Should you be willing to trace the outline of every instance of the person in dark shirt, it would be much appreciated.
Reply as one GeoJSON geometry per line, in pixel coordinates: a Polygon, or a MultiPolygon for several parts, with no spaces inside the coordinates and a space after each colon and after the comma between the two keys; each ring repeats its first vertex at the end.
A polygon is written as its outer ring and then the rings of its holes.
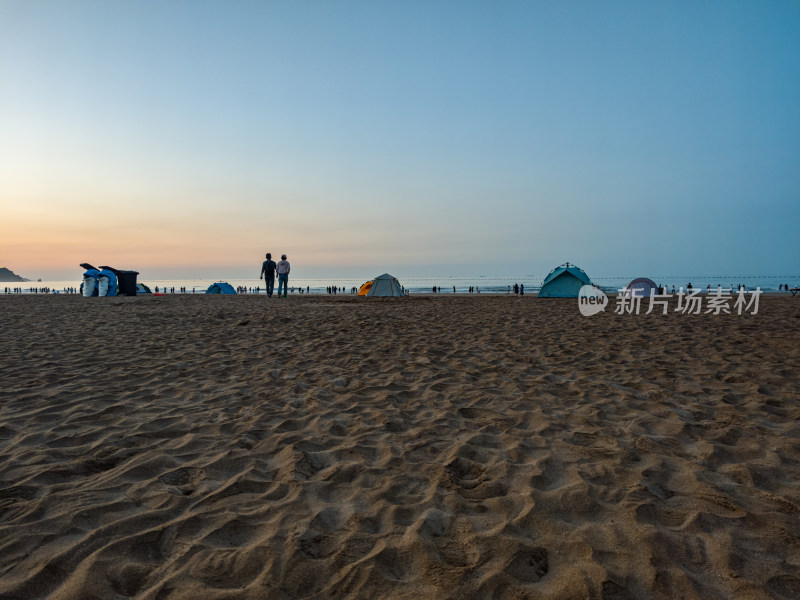
{"type": "Polygon", "coordinates": [[[266,253],[266,260],[262,264],[262,268],[260,278],[265,279],[266,290],[268,297],[272,297],[277,264],[271,260],[271,253],[266,253]]]}

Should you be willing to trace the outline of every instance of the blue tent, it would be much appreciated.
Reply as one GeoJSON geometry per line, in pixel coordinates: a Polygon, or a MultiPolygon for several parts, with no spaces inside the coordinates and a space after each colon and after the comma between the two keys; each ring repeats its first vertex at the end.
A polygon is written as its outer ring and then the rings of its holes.
{"type": "Polygon", "coordinates": [[[568,263],[553,269],[545,279],[537,297],[544,298],[548,297],[555,298],[577,298],[579,293],[580,288],[584,285],[591,285],[590,279],[584,271],[578,267],[568,263]]]}
{"type": "Polygon", "coordinates": [[[206,294],[231,294],[235,295],[236,293],[235,289],[231,285],[226,282],[218,282],[213,284],[207,289],[206,294]]]}

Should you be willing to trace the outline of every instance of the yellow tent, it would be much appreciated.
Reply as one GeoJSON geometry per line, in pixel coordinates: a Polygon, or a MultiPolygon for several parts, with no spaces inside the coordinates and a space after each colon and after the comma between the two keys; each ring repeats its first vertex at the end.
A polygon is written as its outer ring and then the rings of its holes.
{"type": "Polygon", "coordinates": [[[359,290],[358,295],[359,296],[363,296],[367,295],[367,294],[371,288],[374,282],[374,279],[373,281],[369,281],[363,284],[359,290]]]}

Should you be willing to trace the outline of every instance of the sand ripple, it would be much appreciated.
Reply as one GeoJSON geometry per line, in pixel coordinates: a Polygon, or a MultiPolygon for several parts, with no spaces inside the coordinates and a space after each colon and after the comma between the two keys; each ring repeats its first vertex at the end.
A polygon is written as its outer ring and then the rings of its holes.
{"type": "Polygon", "coordinates": [[[0,427],[0,598],[414,598],[800,598],[800,350],[800,303],[788,298],[766,298],[757,316],[580,316],[574,302],[498,297],[379,299],[212,297],[146,298],[2,297],[0,427]]]}

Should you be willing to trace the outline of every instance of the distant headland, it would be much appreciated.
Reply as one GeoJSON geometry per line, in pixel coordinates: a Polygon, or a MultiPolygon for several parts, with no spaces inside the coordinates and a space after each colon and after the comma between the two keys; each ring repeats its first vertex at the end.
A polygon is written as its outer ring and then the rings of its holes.
{"type": "Polygon", "coordinates": [[[22,277],[16,274],[12,271],[7,268],[3,267],[0,270],[0,282],[27,282],[31,280],[22,277]]]}

